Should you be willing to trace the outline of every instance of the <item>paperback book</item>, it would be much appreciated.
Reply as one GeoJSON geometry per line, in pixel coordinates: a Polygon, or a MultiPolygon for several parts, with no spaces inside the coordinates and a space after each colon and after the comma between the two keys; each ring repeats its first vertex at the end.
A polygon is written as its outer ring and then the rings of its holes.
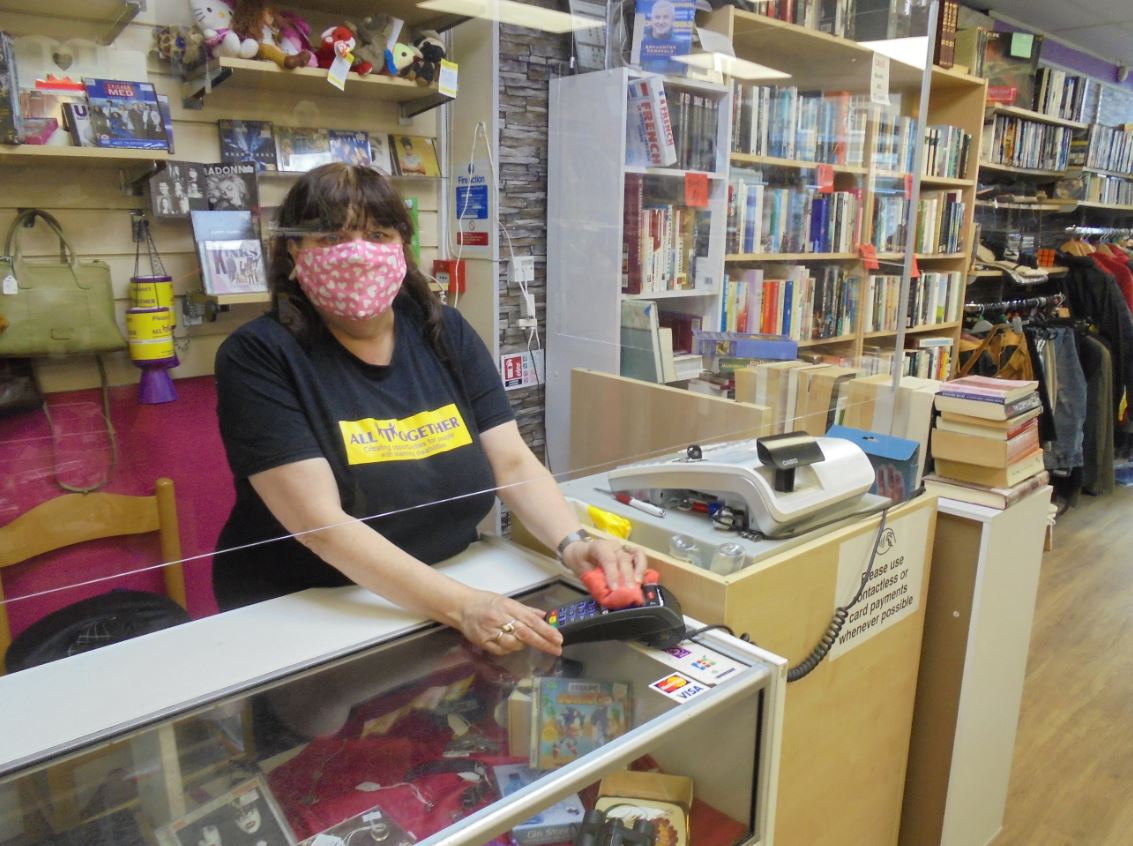
{"type": "Polygon", "coordinates": [[[114,148],[134,148],[169,151],[169,142],[155,88],[152,84],[144,82],[84,78],[91,127],[96,146],[114,148]]]}
{"type": "Polygon", "coordinates": [[[257,173],[256,163],[252,161],[204,165],[207,201],[207,209],[220,211],[241,210],[257,210],[259,203],[257,173]]]}
{"type": "Polygon", "coordinates": [[[530,766],[539,770],[553,769],[571,762],[625,733],[630,727],[632,702],[629,683],[615,683],[556,677],[541,677],[536,679],[532,695],[532,733],[530,766]]]}
{"type": "Polygon", "coordinates": [[[221,119],[218,122],[221,162],[255,161],[259,170],[277,171],[276,150],[272,123],[267,121],[221,119]]]}
{"type": "Polygon", "coordinates": [[[628,110],[626,163],[631,166],[652,167],[663,167],[677,163],[677,154],[663,79],[654,76],[630,82],[628,88],[628,110]]]}
{"type": "Polygon", "coordinates": [[[924,476],[924,485],[926,494],[933,495],[1001,510],[1008,508],[1045,486],[1049,481],[1049,473],[1045,470],[1011,487],[984,487],[967,483],[933,474],[924,476]]]}
{"type": "Polygon", "coordinates": [[[692,0],[636,0],[631,50],[631,63],[653,73],[672,75],[685,75],[689,65],[676,58],[690,54],[696,7],[692,0]]]}
{"type": "Polygon", "coordinates": [[[939,476],[985,487],[1011,487],[1042,471],[1044,467],[1042,450],[1038,448],[1006,467],[992,467],[940,458],[935,459],[935,470],[939,476]]]}
{"type": "Polygon", "coordinates": [[[275,126],[274,131],[275,137],[277,165],[279,170],[285,172],[305,172],[321,165],[333,162],[328,130],[320,128],[286,127],[275,126]]]}
{"type": "Polygon", "coordinates": [[[364,167],[371,167],[371,145],[368,133],[363,131],[343,130],[332,129],[328,131],[331,154],[334,160],[348,164],[364,167]]]}
{"type": "Polygon", "coordinates": [[[390,135],[390,146],[397,175],[411,176],[440,177],[440,169],[433,138],[405,135],[390,135]]]}

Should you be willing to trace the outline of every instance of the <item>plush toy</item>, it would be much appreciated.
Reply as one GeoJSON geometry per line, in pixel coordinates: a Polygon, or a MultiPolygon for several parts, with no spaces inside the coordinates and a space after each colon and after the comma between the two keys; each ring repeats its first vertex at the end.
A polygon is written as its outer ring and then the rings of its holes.
{"type": "Polygon", "coordinates": [[[447,56],[444,44],[438,33],[432,30],[422,30],[413,41],[413,46],[418,52],[419,56],[415,57],[405,76],[423,86],[428,86],[436,81],[440,72],[440,63],[447,56]]]}
{"type": "Polygon", "coordinates": [[[259,43],[253,38],[242,38],[231,28],[233,13],[233,9],[229,0],[190,0],[190,5],[195,23],[200,30],[212,57],[225,57],[254,58],[259,50],[259,43]]]}
{"type": "Polygon", "coordinates": [[[411,45],[396,42],[385,50],[385,72],[392,76],[406,76],[413,64],[421,55],[419,51],[411,45]]]}
{"type": "Polygon", "coordinates": [[[278,8],[269,0],[236,0],[231,28],[241,36],[255,39],[258,43],[257,57],[272,61],[282,68],[289,69],[304,66],[317,66],[317,61],[309,43],[310,28],[306,20],[291,12],[278,8]]]}
{"type": "Polygon", "coordinates": [[[203,64],[207,58],[203,35],[197,28],[190,26],[155,26],[154,31],[154,52],[158,59],[169,63],[175,72],[186,75],[203,64]]]}
{"type": "Polygon", "coordinates": [[[361,60],[370,62],[372,66],[380,71],[385,69],[385,48],[387,40],[387,36],[391,23],[394,19],[387,15],[381,14],[364,17],[359,22],[347,21],[346,25],[354,32],[357,43],[353,54],[361,60]]]}
{"type": "MultiPolygon", "coordinates": [[[[318,66],[322,68],[330,68],[336,57],[344,57],[348,54],[352,55],[357,42],[352,30],[345,26],[339,26],[328,29],[322,34],[320,44],[316,52],[318,66]]],[[[374,66],[370,63],[354,55],[350,70],[363,76],[369,74],[374,66]]]]}

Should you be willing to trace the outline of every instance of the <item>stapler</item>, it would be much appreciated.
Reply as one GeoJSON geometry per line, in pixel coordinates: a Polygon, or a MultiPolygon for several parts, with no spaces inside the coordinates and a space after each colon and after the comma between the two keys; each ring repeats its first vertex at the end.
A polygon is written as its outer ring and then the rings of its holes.
{"type": "Polygon", "coordinates": [[[811,436],[801,431],[755,439],[729,442],[708,446],[693,445],[678,453],[657,460],[628,465],[607,472],[610,488],[617,492],[666,491],[691,491],[714,496],[742,520],[735,528],[777,538],[793,536],[856,513],[875,480],[873,467],[861,447],[845,439],[811,436]]]}

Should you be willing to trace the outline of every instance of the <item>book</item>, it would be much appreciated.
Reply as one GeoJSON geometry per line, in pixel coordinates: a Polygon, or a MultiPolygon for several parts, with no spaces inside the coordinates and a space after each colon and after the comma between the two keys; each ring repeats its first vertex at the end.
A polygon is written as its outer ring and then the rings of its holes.
{"type": "Polygon", "coordinates": [[[626,154],[626,164],[631,166],[648,167],[663,167],[677,163],[677,154],[663,80],[659,77],[652,76],[631,81],[628,86],[626,154]]]}
{"type": "Polygon", "coordinates": [[[262,778],[258,776],[241,783],[176,820],[160,828],[155,832],[158,842],[164,846],[196,846],[222,843],[226,846],[288,846],[295,842],[290,830],[262,778]]]}
{"type": "Polygon", "coordinates": [[[663,381],[663,367],[657,305],[654,301],[636,300],[624,300],[621,304],[620,338],[621,348],[620,375],[658,384],[663,381]]]}
{"type": "Polygon", "coordinates": [[[23,122],[20,107],[19,93],[20,89],[14,43],[11,36],[6,32],[0,31],[0,143],[11,144],[20,143],[20,138],[23,132],[23,122]]]}
{"type": "Polygon", "coordinates": [[[554,769],[575,760],[625,733],[630,728],[631,712],[631,692],[629,684],[558,677],[537,677],[534,682],[532,694],[532,727],[530,767],[540,770],[554,769]]]}
{"type": "Polygon", "coordinates": [[[259,205],[257,166],[254,161],[237,162],[203,165],[205,177],[207,204],[209,210],[227,211],[232,210],[257,210],[259,205]]]}
{"type": "Polygon", "coordinates": [[[1042,449],[1036,449],[1006,467],[988,467],[941,458],[935,460],[936,475],[987,487],[1011,487],[1044,469],[1042,449]]]}
{"type": "Polygon", "coordinates": [[[371,166],[385,175],[394,175],[394,167],[391,154],[388,134],[369,134],[371,166]]]}
{"type": "Polygon", "coordinates": [[[433,177],[440,177],[440,169],[433,138],[407,135],[390,135],[390,147],[396,173],[400,175],[411,175],[433,177]]]}
{"type": "Polygon", "coordinates": [[[63,105],[64,113],[64,127],[70,134],[73,146],[88,147],[95,147],[96,145],[91,125],[89,108],[86,104],[72,103],[67,103],[63,105]]]}
{"type": "Polygon", "coordinates": [[[696,6],[692,0],[636,0],[631,46],[631,64],[639,66],[642,70],[665,75],[685,75],[689,67],[687,63],[678,61],[677,57],[688,55],[691,51],[696,6]]]}
{"type": "Polygon", "coordinates": [[[84,78],[91,127],[96,146],[111,148],[137,148],[169,151],[169,142],[154,86],[146,82],[84,78]]]}
{"type": "Polygon", "coordinates": [[[926,494],[939,496],[999,510],[1003,510],[1015,504],[1049,483],[1049,471],[1044,470],[1011,487],[986,487],[964,483],[954,479],[950,479],[934,474],[929,474],[924,477],[924,486],[926,494]]]}
{"type": "Polygon", "coordinates": [[[1025,32],[1008,32],[986,31],[983,36],[983,51],[981,59],[981,73],[988,81],[987,101],[1030,109],[1033,104],[1035,79],[1043,36],[1025,32]]]}
{"type": "Polygon", "coordinates": [[[274,126],[277,168],[282,172],[305,172],[317,167],[334,161],[331,151],[328,130],[320,128],[274,126]]]}
{"type": "Polygon", "coordinates": [[[976,375],[963,377],[946,382],[940,389],[939,394],[945,396],[959,397],[971,399],[985,397],[990,401],[1010,404],[1022,398],[1038,388],[1038,382],[1034,380],[1016,380],[1000,379],[976,375]]]}
{"type": "Polygon", "coordinates": [[[949,396],[937,393],[935,403],[937,410],[943,413],[952,413],[991,420],[1006,420],[1036,408],[1041,408],[1042,403],[1039,393],[1035,391],[1012,403],[998,402],[984,398],[949,396]]]}
{"type": "Polygon", "coordinates": [[[1039,447],[1038,426],[1036,419],[1026,424],[1013,438],[1004,440],[992,439],[940,429],[935,430],[932,435],[931,448],[934,459],[944,459],[973,464],[981,464],[990,467],[1005,468],[1039,447]]]}
{"type": "Polygon", "coordinates": [[[371,145],[368,132],[363,131],[330,129],[328,132],[331,154],[334,160],[362,167],[370,167],[372,163],[371,156],[371,145]]]}
{"type": "Polygon", "coordinates": [[[255,161],[259,170],[276,171],[278,167],[272,121],[262,121],[222,119],[217,121],[220,147],[220,157],[222,162],[255,161]]]}
{"type": "Polygon", "coordinates": [[[1033,408],[1007,420],[997,421],[952,414],[943,414],[936,420],[936,427],[943,430],[972,435],[997,440],[1007,440],[1019,433],[1026,424],[1040,416],[1042,412],[1042,408],[1033,408]]]}
{"type": "Polygon", "coordinates": [[[959,0],[943,0],[939,5],[937,27],[934,40],[934,63],[945,69],[952,68],[954,63],[957,27],[959,18],[959,0]]]}
{"type": "MultiPolygon", "coordinates": [[[[535,816],[513,826],[511,833],[514,840],[521,846],[541,846],[545,844],[570,842],[582,820],[585,810],[577,793],[573,793],[552,805],[544,808],[535,816]]],[[[543,773],[520,764],[503,764],[492,767],[501,796],[505,797],[518,791],[542,777],[543,773]]]]}

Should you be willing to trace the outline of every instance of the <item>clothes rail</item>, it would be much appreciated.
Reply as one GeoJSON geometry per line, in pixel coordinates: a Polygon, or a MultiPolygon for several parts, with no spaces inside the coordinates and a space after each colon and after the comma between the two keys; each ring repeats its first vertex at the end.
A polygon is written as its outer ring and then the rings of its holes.
{"type": "Polygon", "coordinates": [[[963,312],[974,314],[990,310],[1014,311],[1015,310],[1041,308],[1048,306],[1061,306],[1065,301],[1065,297],[1062,293],[1046,296],[1040,296],[982,303],[965,303],[963,312]]]}

